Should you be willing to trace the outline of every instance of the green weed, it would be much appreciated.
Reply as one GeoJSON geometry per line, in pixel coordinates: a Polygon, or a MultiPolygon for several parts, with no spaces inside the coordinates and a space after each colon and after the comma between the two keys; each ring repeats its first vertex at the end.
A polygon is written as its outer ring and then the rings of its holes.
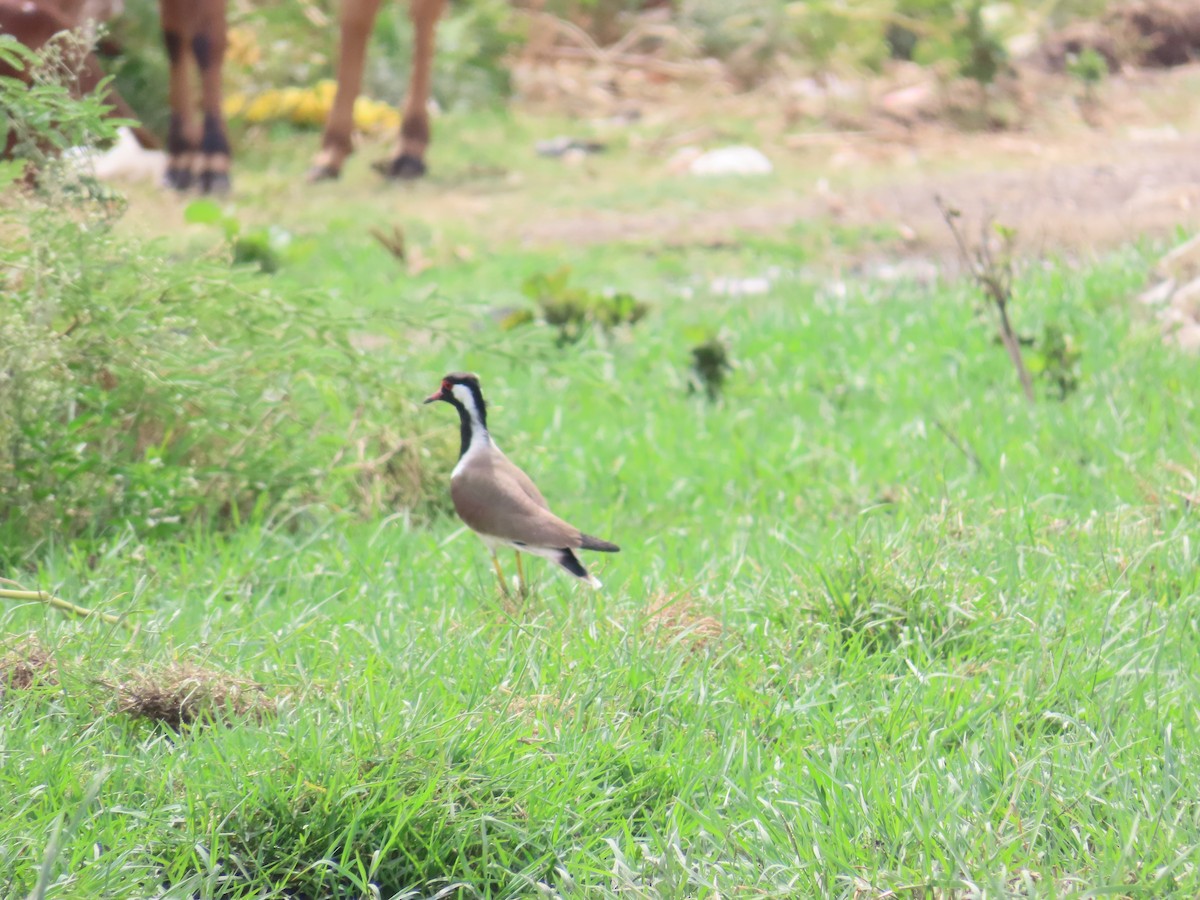
{"type": "Polygon", "coordinates": [[[708,339],[692,347],[690,352],[692,357],[691,368],[694,378],[689,387],[690,392],[701,388],[709,400],[714,401],[719,398],[724,388],[726,378],[732,369],[732,365],[725,342],[716,336],[710,336],[708,339]]]}
{"type": "MultiPolygon", "coordinates": [[[[648,305],[626,292],[599,293],[569,284],[571,273],[570,267],[562,267],[554,271],[537,273],[527,278],[522,285],[522,292],[537,304],[543,321],[557,330],[557,344],[561,347],[578,342],[583,336],[588,326],[594,324],[607,331],[624,324],[632,325],[641,320],[648,311],[648,305]]],[[[506,319],[506,328],[512,328],[529,322],[533,318],[519,313],[506,319]]]]}

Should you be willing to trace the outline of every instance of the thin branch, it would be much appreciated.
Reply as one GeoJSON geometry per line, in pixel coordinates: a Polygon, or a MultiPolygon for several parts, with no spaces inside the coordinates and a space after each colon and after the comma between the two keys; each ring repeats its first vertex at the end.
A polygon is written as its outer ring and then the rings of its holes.
{"type": "Polygon", "coordinates": [[[1007,312],[1007,303],[997,303],[1000,320],[1002,341],[1017,372],[1026,398],[1031,404],[1035,402],[1035,396],[1030,375],[1024,365],[1019,343],[1009,320],[1007,312]]]}
{"type": "Polygon", "coordinates": [[[369,234],[397,260],[406,261],[406,244],[404,230],[398,225],[393,225],[391,235],[386,234],[382,229],[376,228],[370,229],[369,234]]]}
{"type": "Polygon", "coordinates": [[[932,420],[936,428],[949,440],[951,444],[963,454],[978,470],[986,471],[986,468],[975,452],[939,419],[935,417],[932,420]]]}
{"type": "Polygon", "coordinates": [[[957,209],[946,205],[940,195],[935,195],[935,203],[953,236],[963,263],[977,285],[996,308],[998,313],[1000,337],[1016,371],[1025,397],[1030,404],[1037,402],[1031,378],[1024,364],[1019,341],[1009,319],[1007,308],[1012,296],[1012,236],[1010,231],[1002,231],[1002,238],[1004,242],[1003,254],[999,259],[994,255],[990,238],[992,221],[986,218],[981,224],[981,237],[973,254],[959,225],[961,214],[957,209]]]}
{"type": "Polygon", "coordinates": [[[587,60],[616,67],[637,69],[667,76],[683,78],[704,76],[711,73],[713,67],[701,62],[674,62],[645,55],[631,54],[612,56],[603,55],[599,57],[591,50],[574,46],[549,47],[538,54],[544,58],[572,60],[587,60]]]}
{"type": "Polygon", "coordinates": [[[120,625],[126,628],[134,627],[129,619],[111,614],[97,611],[80,606],[42,591],[35,591],[0,589],[0,599],[23,600],[39,602],[82,618],[98,618],[109,624],[120,625]]]}

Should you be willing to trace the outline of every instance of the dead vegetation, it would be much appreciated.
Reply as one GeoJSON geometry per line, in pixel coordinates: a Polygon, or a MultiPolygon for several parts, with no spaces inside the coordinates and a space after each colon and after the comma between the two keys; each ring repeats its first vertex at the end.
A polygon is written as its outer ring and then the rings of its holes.
{"type": "MultiPolygon", "coordinates": [[[[196,723],[229,724],[242,720],[260,721],[276,712],[276,701],[267,695],[263,686],[227,673],[186,661],[175,661],[164,665],[146,666],[105,679],[84,678],[87,683],[99,685],[110,694],[113,703],[98,702],[95,708],[103,714],[111,712],[164,725],[177,731],[196,723]]],[[[33,634],[14,639],[8,648],[0,651],[0,701],[11,691],[24,691],[43,686],[53,687],[62,683],[61,660],[33,634]]]]}
{"type": "Polygon", "coordinates": [[[655,595],[647,607],[644,630],[663,644],[677,644],[696,652],[703,650],[723,635],[724,627],[718,619],[706,613],[693,597],[685,593],[655,595]]]}
{"type": "Polygon", "coordinates": [[[1193,236],[1167,253],[1155,266],[1152,275],[1155,283],[1141,294],[1140,301],[1154,311],[1162,325],[1164,340],[1190,352],[1200,352],[1200,236],[1193,236]]]}
{"type": "Polygon", "coordinates": [[[135,719],[145,719],[178,730],[185,726],[202,722],[213,723],[242,719],[259,721],[276,711],[275,701],[267,696],[262,686],[213,669],[186,662],[174,662],[162,667],[148,668],[134,672],[118,682],[105,684],[117,693],[118,711],[135,719]]]}
{"type": "Polygon", "coordinates": [[[52,686],[58,683],[57,671],[51,654],[35,636],[27,635],[20,639],[9,649],[0,655],[0,701],[7,692],[26,690],[41,685],[52,686]]]}
{"type": "Polygon", "coordinates": [[[986,219],[981,223],[980,236],[976,243],[971,243],[961,223],[962,214],[959,210],[946,204],[938,195],[935,203],[953,237],[959,252],[960,262],[986,300],[996,309],[1000,338],[1016,372],[1025,398],[1031,405],[1036,400],[1030,375],[1024,363],[1019,339],[1012,326],[1009,311],[1013,293],[1015,231],[986,219]]]}

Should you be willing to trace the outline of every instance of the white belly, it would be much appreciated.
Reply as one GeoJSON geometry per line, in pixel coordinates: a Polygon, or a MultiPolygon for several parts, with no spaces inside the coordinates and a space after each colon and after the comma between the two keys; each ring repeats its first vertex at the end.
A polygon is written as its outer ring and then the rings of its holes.
{"type": "Polygon", "coordinates": [[[510,549],[514,551],[542,557],[556,561],[562,552],[561,548],[549,548],[517,543],[507,539],[481,533],[477,533],[479,537],[493,554],[500,549],[510,549]]]}

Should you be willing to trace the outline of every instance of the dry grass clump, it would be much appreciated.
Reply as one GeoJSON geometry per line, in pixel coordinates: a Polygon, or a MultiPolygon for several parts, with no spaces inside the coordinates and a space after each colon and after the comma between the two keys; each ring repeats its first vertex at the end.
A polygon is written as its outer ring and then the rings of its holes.
{"type": "Polygon", "coordinates": [[[514,691],[506,684],[501,684],[497,689],[501,704],[518,717],[535,716],[548,708],[556,710],[569,705],[573,701],[574,697],[564,698],[557,694],[543,693],[538,693],[530,695],[523,695],[514,691]]]}
{"type": "Polygon", "coordinates": [[[213,723],[247,718],[258,721],[275,712],[276,702],[265,694],[263,686],[190,663],[175,662],[163,667],[134,672],[113,687],[118,693],[119,711],[137,719],[146,719],[177,729],[202,721],[213,723]]]}
{"type": "Polygon", "coordinates": [[[19,641],[10,649],[0,655],[0,700],[10,690],[26,690],[37,685],[56,685],[58,681],[53,659],[50,653],[35,636],[29,635],[19,641]]]}
{"type": "Polygon", "coordinates": [[[562,696],[548,693],[520,694],[506,683],[498,686],[494,699],[498,707],[514,719],[520,720],[530,731],[529,735],[518,739],[520,743],[536,745],[555,736],[559,732],[558,721],[571,718],[576,701],[575,695],[562,696]],[[549,723],[550,734],[543,733],[543,725],[549,723]]]}
{"type": "Polygon", "coordinates": [[[679,643],[699,652],[723,634],[724,629],[720,621],[713,616],[705,614],[694,599],[686,594],[658,594],[651,600],[645,621],[645,629],[658,637],[664,643],[679,643]]]}

